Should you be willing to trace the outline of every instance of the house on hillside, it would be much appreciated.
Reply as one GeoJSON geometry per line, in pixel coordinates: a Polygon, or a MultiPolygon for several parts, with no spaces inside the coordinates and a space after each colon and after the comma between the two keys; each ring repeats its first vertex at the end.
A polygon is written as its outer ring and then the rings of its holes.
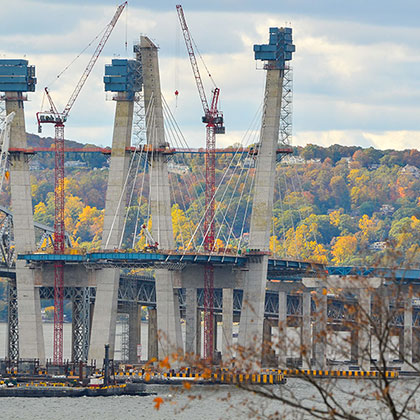
{"type": "Polygon", "coordinates": [[[377,241],[379,242],[375,242],[369,245],[369,249],[375,251],[380,251],[386,249],[387,245],[387,243],[382,241],[377,241]]]}
{"type": "Polygon", "coordinates": [[[400,173],[408,174],[412,176],[417,179],[420,179],[420,169],[412,165],[408,165],[407,163],[407,165],[403,167],[400,171],[400,173]]]}
{"type": "Polygon", "coordinates": [[[173,173],[180,175],[182,175],[187,174],[190,170],[188,166],[186,165],[178,164],[171,161],[167,164],[168,172],[173,173]]]}
{"type": "Polygon", "coordinates": [[[305,159],[299,156],[289,155],[291,156],[287,156],[283,161],[284,164],[292,165],[297,164],[304,164],[306,163],[305,159]]]}
{"type": "Polygon", "coordinates": [[[85,168],[87,167],[87,163],[86,162],[78,161],[66,161],[64,164],[65,168],[85,168]]]}
{"type": "Polygon", "coordinates": [[[394,213],[395,209],[395,207],[389,204],[383,204],[380,209],[380,212],[384,215],[392,215],[394,213]]]}

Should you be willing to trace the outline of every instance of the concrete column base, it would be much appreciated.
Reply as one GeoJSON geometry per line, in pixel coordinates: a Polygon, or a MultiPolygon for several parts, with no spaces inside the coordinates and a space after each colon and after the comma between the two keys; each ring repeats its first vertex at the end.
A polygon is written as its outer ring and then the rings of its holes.
{"type": "Polygon", "coordinates": [[[24,266],[25,262],[17,260],[16,265],[16,283],[18,307],[19,343],[19,358],[39,358],[41,366],[45,366],[45,352],[41,313],[39,290],[34,284],[33,271],[24,266]]]}
{"type": "Polygon", "coordinates": [[[278,321],[279,339],[278,350],[279,348],[278,361],[278,368],[286,368],[287,344],[287,293],[279,290],[279,317],[278,321]]]}
{"type": "Polygon", "coordinates": [[[365,288],[359,289],[358,318],[358,364],[361,370],[368,371],[371,369],[371,348],[370,337],[371,325],[370,321],[371,315],[371,291],[365,288]]]}
{"type": "Polygon", "coordinates": [[[158,359],[158,341],[157,318],[157,309],[148,307],[148,355],[147,357],[149,361],[152,359],[158,359]]]}
{"type": "Polygon", "coordinates": [[[224,288],[222,292],[223,294],[223,305],[222,320],[223,324],[222,329],[222,359],[225,364],[231,361],[233,357],[232,349],[233,341],[233,288],[224,288]]]}
{"type": "Polygon", "coordinates": [[[187,353],[196,354],[197,332],[197,289],[193,288],[186,288],[186,300],[185,304],[186,306],[185,313],[186,335],[185,352],[187,353]]]}
{"type": "Polygon", "coordinates": [[[158,357],[161,360],[175,353],[182,353],[182,344],[179,343],[180,339],[179,335],[180,331],[180,326],[179,303],[175,298],[172,277],[172,273],[165,269],[160,269],[155,272],[157,320],[158,334],[158,357]]]}
{"type": "Polygon", "coordinates": [[[318,288],[316,298],[316,312],[313,327],[313,355],[315,367],[316,369],[325,370],[326,368],[327,326],[327,294],[324,292],[325,288],[318,288]]]}
{"type": "Polygon", "coordinates": [[[91,337],[88,360],[96,360],[97,366],[102,366],[104,355],[105,344],[109,344],[109,354],[110,358],[114,359],[115,340],[117,304],[120,270],[108,268],[96,271],[96,295],[94,311],[92,322],[91,337]]]}
{"type": "Polygon", "coordinates": [[[407,371],[414,371],[413,358],[413,341],[412,312],[412,297],[410,292],[404,301],[404,323],[403,334],[404,342],[403,359],[403,363],[402,370],[407,371]]]}
{"type": "Polygon", "coordinates": [[[308,292],[303,292],[302,299],[302,315],[301,338],[301,347],[302,369],[311,369],[311,345],[312,341],[311,336],[311,294],[308,292]]]}
{"type": "Polygon", "coordinates": [[[139,312],[138,307],[142,308],[136,303],[131,303],[129,306],[129,363],[134,364],[138,362],[137,355],[137,345],[140,344],[139,338],[139,325],[141,325],[141,313],[139,319],[139,312]]]}
{"type": "Polygon", "coordinates": [[[243,348],[246,356],[246,362],[252,364],[254,369],[258,369],[261,362],[262,352],[263,325],[264,315],[265,293],[266,282],[268,263],[268,256],[262,256],[260,262],[250,262],[248,266],[249,270],[246,277],[244,288],[238,341],[238,345],[243,348]]]}

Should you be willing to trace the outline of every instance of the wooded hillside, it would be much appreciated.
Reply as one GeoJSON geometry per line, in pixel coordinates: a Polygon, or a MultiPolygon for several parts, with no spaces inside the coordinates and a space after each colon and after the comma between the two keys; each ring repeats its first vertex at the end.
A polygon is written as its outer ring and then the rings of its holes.
{"type": "MultiPolygon", "coordinates": [[[[283,257],[308,259],[337,265],[386,264],[406,262],[417,265],[420,261],[417,251],[420,237],[420,152],[416,150],[396,151],[334,145],[326,148],[310,144],[305,147],[295,147],[293,156],[278,165],[273,222],[274,232],[271,241],[272,250],[283,257]],[[397,261],[378,261],[391,253],[398,256],[397,261]]],[[[108,172],[107,156],[98,154],[74,153],[66,154],[66,228],[73,236],[77,245],[89,248],[98,247],[100,243],[108,172]]],[[[201,216],[204,186],[202,175],[205,160],[201,154],[187,158],[174,158],[171,176],[174,232],[178,247],[186,247],[201,216]],[[185,173],[185,163],[191,168],[185,173]]],[[[246,166],[238,156],[232,165],[232,156],[227,154],[217,157],[217,179],[221,180],[225,171],[232,182],[223,195],[222,207],[228,220],[233,221],[233,236],[226,227],[220,230],[218,246],[225,246],[228,239],[230,247],[238,246],[238,238],[249,230],[249,198],[253,168],[248,169],[250,177],[239,180],[239,171],[233,168],[246,166]]],[[[36,221],[53,226],[54,212],[53,187],[53,154],[38,154],[31,162],[32,195],[36,221]]],[[[138,213],[141,224],[148,220],[148,180],[146,175],[143,185],[143,198],[130,201],[127,222],[127,234],[124,240],[125,247],[132,248],[134,227],[138,213]]],[[[29,134],[29,145],[50,147],[52,140],[29,134]]],[[[1,195],[2,204],[9,205],[8,188],[1,195]]],[[[134,198],[140,190],[141,181],[136,183],[134,198]]],[[[80,143],[70,142],[69,147],[84,147],[80,143]]],[[[222,200],[222,188],[217,194],[217,204],[222,200]]],[[[142,179],[141,173],[133,176],[142,179]]],[[[240,246],[247,246],[243,240],[240,246]]]]}

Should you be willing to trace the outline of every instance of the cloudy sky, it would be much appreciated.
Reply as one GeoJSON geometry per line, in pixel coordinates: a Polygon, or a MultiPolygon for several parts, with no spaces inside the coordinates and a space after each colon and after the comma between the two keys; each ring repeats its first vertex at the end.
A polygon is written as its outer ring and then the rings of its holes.
{"type": "MultiPolygon", "coordinates": [[[[221,107],[225,115],[227,135],[218,137],[221,146],[240,141],[262,101],[264,85],[264,71],[258,69],[251,49],[254,43],[268,43],[268,27],[289,25],[293,27],[296,52],[293,61],[294,83],[293,112],[293,144],[303,145],[307,143],[373,146],[379,148],[420,148],[420,138],[420,5],[419,0],[403,0],[399,2],[387,0],[214,0],[210,2],[186,0],[182,3],[190,30],[221,92],[221,107]]],[[[163,93],[190,145],[195,147],[204,145],[204,126],[200,123],[202,111],[178,22],[174,2],[163,0],[132,0],[119,21],[73,109],[66,127],[66,138],[110,146],[115,103],[106,100],[102,79],[105,65],[114,57],[131,58],[133,44],[140,34],[147,35],[159,46],[160,66],[163,93]],[[180,91],[176,103],[174,90],[180,91]]],[[[44,86],[48,85],[59,108],[65,105],[94,49],[95,43],[60,78],[56,77],[89,43],[111,19],[117,4],[116,0],[20,0],[10,1],[2,0],[2,24],[0,28],[0,58],[27,58],[36,68],[38,81],[37,92],[30,94],[26,107],[27,132],[36,132],[35,112],[42,108],[44,86]]],[[[52,129],[45,128],[45,135],[52,135],[52,129]]],[[[208,92],[212,86],[205,80],[208,92]]]]}

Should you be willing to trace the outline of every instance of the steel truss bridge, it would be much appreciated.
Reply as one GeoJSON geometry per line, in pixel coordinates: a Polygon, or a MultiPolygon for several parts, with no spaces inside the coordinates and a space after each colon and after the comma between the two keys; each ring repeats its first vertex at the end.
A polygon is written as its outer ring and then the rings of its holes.
{"type": "MultiPolygon", "coordinates": [[[[91,305],[95,300],[96,289],[92,287],[64,287],[64,299],[72,301],[72,321],[73,325],[72,350],[72,360],[86,360],[88,355],[90,328],[90,317],[91,305]]],[[[153,277],[121,275],[119,284],[118,297],[118,313],[128,313],[139,305],[150,307],[156,307],[155,281],[153,277]]],[[[8,285],[8,357],[14,360],[18,358],[19,351],[18,334],[18,321],[15,277],[10,275],[8,285]]],[[[348,294],[342,296],[328,295],[328,301],[327,312],[330,325],[355,322],[354,311],[348,311],[348,306],[356,302],[355,296],[348,294]]],[[[278,292],[267,290],[265,300],[265,317],[273,320],[278,319],[279,309],[279,299],[278,292]]],[[[298,326],[297,318],[302,317],[302,293],[294,293],[287,296],[287,316],[295,318],[298,326]]],[[[240,315],[243,291],[235,288],[233,296],[234,315],[240,315]]],[[[222,289],[214,289],[214,312],[219,315],[222,311],[222,289]]],[[[40,287],[40,299],[54,299],[54,287],[40,287]]],[[[413,305],[413,327],[420,327],[420,306],[413,305]]],[[[185,289],[177,289],[178,296],[181,312],[185,311],[185,289]]],[[[403,328],[404,321],[402,312],[396,312],[394,323],[395,328],[403,328]]],[[[204,289],[198,289],[198,308],[204,310],[204,289]]],[[[312,300],[311,305],[312,314],[316,311],[316,304],[312,300]]]]}

